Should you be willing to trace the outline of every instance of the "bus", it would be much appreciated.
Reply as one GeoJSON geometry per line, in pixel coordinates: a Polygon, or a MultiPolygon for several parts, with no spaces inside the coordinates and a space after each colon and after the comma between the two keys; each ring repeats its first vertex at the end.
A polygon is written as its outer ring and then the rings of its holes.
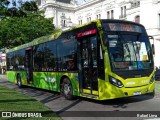
{"type": "Polygon", "coordinates": [[[155,79],[154,70],[153,51],[151,43],[150,45],[149,37],[144,27],[140,24],[128,21],[104,19],[95,20],[85,24],[60,32],[51,35],[38,38],[29,43],[24,44],[7,51],[7,79],[10,81],[16,83],[20,88],[24,85],[59,92],[67,99],[72,99],[77,96],[99,100],[104,100],[111,99],[134,96],[146,94],[154,94],[155,79]]]}

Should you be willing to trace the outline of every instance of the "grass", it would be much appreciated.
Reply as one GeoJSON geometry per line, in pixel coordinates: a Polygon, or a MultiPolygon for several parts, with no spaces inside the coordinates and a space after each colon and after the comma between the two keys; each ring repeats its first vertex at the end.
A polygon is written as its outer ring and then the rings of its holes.
{"type": "Polygon", "coordinates": [[[61,118],[59,117],[52,111],[45,106],[43,104],[29,96],[27,96],[14,90],[7,88],[3,86],[0,86],[0,110],[1,112],[8,111],[22,113],[22,112],[27,113],[33,113],[40,112],[42,114],[42,118],[3,118],[3,120],[11,120],[9,119],[16,120],[24,120],[22,119],[29,120],[35,119],[38,120],[60,120],[61,118]]]}

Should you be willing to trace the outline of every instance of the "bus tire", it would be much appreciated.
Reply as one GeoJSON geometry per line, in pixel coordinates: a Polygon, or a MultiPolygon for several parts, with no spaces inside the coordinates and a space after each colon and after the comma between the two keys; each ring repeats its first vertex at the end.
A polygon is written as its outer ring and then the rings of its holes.
{"type": "Polygon", "coordinates": [[[22,83],[20,75],[17,75],[17,84],[19,88],[23,88],[21,87],[23,86],[22,83]]]}
{"type": "Polygon", "coordinates": [[[73,94],[73,90],[70,80],[68,78],[64,78],[63,81],[62,85],[61,92],[66,99],[71,100],[74,98],[73,94]]]}

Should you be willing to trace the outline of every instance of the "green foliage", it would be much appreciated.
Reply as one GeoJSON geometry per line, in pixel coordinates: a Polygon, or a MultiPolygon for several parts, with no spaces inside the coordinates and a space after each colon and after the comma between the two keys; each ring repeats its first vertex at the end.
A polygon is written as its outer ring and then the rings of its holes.
{"type": "Polygon", "coordinates": [[[28,2],[27,0],[24,4],[22,4],[21,8],[27,11],[37,11],[38,9],[37,4],[36,6],[36,2],[32,1],[28,2]]]}
{"type": "Polygon", "coordinates": [[[7,10],[7,8],[10,3],[8,0],[0,0],[0,20],[3,19],[7,10]]]}
{"type": "Polygon", "coordinates": [[[55,31],[55,27],[53,24],[53,18],[50,18],[48,19],[43,16],[42,17],[43,13],[44,12],[38,11],[38,8],[35,2],[32,1],[23,3],[21,5],[19,8],[14,7],[10,8],[7,8],[7,4],[6,6],[3,1],[7,1],[5,0],[0,0],[0,7],[1,5],[0,12],[1,13],[0,16],[1,17],[0,24],[0,48],[7,47],[7,48],[11,48],[22,44],[27,43],[31,41],[36,38],[50,34],[54,32],[55,31]]]}

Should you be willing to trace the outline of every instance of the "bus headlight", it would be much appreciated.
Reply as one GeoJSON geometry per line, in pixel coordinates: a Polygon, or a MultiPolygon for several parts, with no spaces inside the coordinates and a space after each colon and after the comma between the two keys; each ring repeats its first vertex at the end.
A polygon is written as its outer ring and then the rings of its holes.
{"type": "Polygon", "coordinates": [[[118,87],[121,88],[124,86],[121,81],[114,78],[110,76],[109,77],[109,82],[113,85],[118,87]]]}
{"type": "Polygon", "coordinates": [[[151,83],[153,83],[155,79],[155,74],[151,77],[150,82],[151,83]]]}

